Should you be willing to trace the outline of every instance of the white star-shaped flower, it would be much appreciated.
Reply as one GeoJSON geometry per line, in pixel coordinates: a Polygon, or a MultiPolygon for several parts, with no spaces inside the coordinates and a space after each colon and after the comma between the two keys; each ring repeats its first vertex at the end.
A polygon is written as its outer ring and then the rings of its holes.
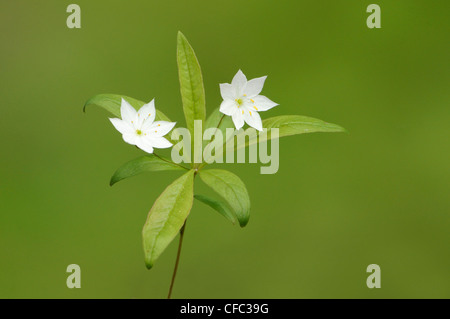
{"type": "Polygon", "coordinates": [[[245,122],[250,126],[260,131],[263,129],[261,119],[258,112],[262,111],[266,111],[278,105],[278,104],[264,96],[259,94],[262,90],[265,80],[268,76],[265,76],[247,81],[246,77],[240,69],[232,80],[231,84],[225,83],[220,85],[220,89],[223,100],[220,107],[220,112],[226,115],[231,116],[236,129],[242,128],[245,122]]]}
{"type": "Polygon", "coordinates": [[[154,121],[156,113],[154,100],[144,105],[137,112],[126,100],[122,99],[120,112],[122,119],[116,118],[110,118],[110,120],[116,129],[122,134],[123,140],[127,143],[138,147],[148,153],[153,153],[153,148],[167,148],[173,145],[165,138],[163,136],[170,132],[175,125],[175,122],[159,121],[154,121]]]}

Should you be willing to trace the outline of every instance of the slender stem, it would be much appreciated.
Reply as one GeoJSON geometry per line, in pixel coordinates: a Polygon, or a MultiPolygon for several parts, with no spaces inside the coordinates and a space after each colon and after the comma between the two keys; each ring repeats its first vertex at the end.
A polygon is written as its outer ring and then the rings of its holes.
{"type": "Polygon", "coordinates": [[[184,169],[189,170],[189,169],[183,166],[171,161],[161,157],[155,153],[153,153],[153,155],[166,162],[180,167],[184,169]]]}
{"type": "Polygon", "coordinates": [[[215,131],[215,135],[212,138],[210,143],[212,143],[215,139],[217,131],[218,131],[221,124],[225,116],[225,114],[223,114],[217,126],[215,131]]]}
{"type": "Polygon", "coordinates": [[[217,128],[218,130],[225,116],[225,114],[223,114],[217,126],[216,130],[217,132],[217,128]]]}
{"type": "Polygon", "coordinates": [[[171,297],[172,292],[174,283],[176,276],[178,268],[180,257],[181,252],[184,233],[186,223],[186,221],[180,230],[180,234],[178,250],[176,260],[171,282],[167,299],[170,299],[171,297]]]}
{"type": "MultiPolygon", "coordinates": [[[[215,134],[216,134],[225,116],[225,114],[223,114],[216,128],[215,134]]],[[[199,169],[203,168],[206,164],[207,163],[203,163],[197,168],[199,169]]],[[[213,138],[212,138],[210,143],[212,143],[214,140],[216,135],[215,136],[214,134],[213,138]]]]}

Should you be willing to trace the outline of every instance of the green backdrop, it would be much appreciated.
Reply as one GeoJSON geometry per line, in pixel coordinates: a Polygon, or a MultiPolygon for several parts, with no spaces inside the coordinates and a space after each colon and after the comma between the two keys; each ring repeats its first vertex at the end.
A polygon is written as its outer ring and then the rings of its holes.
{"type": "MultiPolygon", "coordinates": [[[[110,187],[109,178],[118,166],[143,152],[124,143],[103,110],[93,108],[83,115],[82,108],[85,100],[98,93],[119,93],[147,101],[156,96],[156,107],[184,126],[176,63],[176,34],[180,29],[193,45],[203,70],[208,114],[221,103],[218,83],[229,82],[240,67],[249,78],[269,75],[263,93],[281,105],[260,115],[264,118],[285,114],[302,114],[345,126],[349,134],[313,134],[283,138],[280,142],[280,169],[276,175],[259,175],[259,164],[221,165],[239,175],[247,185],[252,203],[251,220],[242,230],[202,204],[196,201],[187,224],[181,262],[173,298],[450,298],[450,217],[450,148],[449,40],[448,1],[380,0],[382,29],[368,29],[366,8],[372,1],[275,1],[257,0],[199,1],[75,1],[81,8],[81,29],[68,29],[66,7],[73,1],[1,1],[0,2],[0,90],[1,104],[0,127],[1,154],[0,159],[0,298],[162,298],[166,297],[176,252],[174,241],[150,272],[145,267],[140,233],[151,205],[164,188],[182,172],[156,172],[135,177],[110,187]],[[81,289],[66,288],[66,266],[73,263],[81,265],[81,289]],[[366,267],[373,263],[381,266],[381,289],[366,288],[366,267]]],[[[197,182],[196,191],[206,192],[206,186],[197,182]]]]}

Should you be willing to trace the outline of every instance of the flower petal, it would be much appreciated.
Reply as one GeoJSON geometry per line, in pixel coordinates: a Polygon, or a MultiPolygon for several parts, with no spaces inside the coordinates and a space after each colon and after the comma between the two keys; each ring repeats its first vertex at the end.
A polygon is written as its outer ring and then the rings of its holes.
{"type": "Polygon", "coordinates": [[[265,96],[261,95],[259,95],[257,96],[252,98],[252,99],[254,102],[254,106],[256,107],[257,111],[266,111],[280,104],[278,104],[272,101],[265,96]]]}
{"type": "Polygon", "coordinates": [[[134,121],[137,116],[137,112],[136,111],[126,100],[122,98],[121,107],[120,112],[121,110],[121,116],[123,121],[125,121],[129,123],[133,123],[131,122],[134,121]]]}
{"type": "Polygon", "coordinates": [[[136,144],[138,137],[135,133],[126,133],[122,135],[123,140],[127,143],[132,145],[136,145],[136,144]]]}
{"type": "Polygon", "coordinates": [[[176,122],[158,121],[154,121],[151,125],[147,125],[147,122],[143,127],[143,132],[147,133],[152,136],[161,137],[165,135],[171,131],[174,127],[176,124],[176,122]]]}
{"type": "Polygon", "coordinates": [[[235,101],[233,100],[225,100],[221,103],[219,111],[224,114],[230,116],[237,110],[237,105],[235,101]]]}
{"type": "Polygon", "coordinates": [[[263,76],[263,77],[256,78],[249,81],[248,81],[244,91],[244,94],[249,98],[257,96],[262,90],[264,85],[265,79],[266,81],[267,76],[263,76]]]}
{"type": "Polygon", "coordinates": [[[235,90],[234,90],[232,85],[228,83],[221,83],[223,84],[219,84],[220,88],[220,92],[223,99],[224,100],[230,99],[233,100],[237,98],[235,90]]]}
{"type": "Polygon", "coordinates": [[[154,120],[156,115],[155,104],[154,99],[148,103],[144,105],[139,109],[138,113],[139,121],[141,125],[145,122],[147,123],[147,122],[151,124],[154,120]]]}
{"type": "Polygon", "coordinates": [[[241,110],[237,110],[237,111],[233,113],[232,118],[234,124],[237,130],[238,130],[243,127],[244,123],[243,113],[242,115],[241,110]]]}
{"type": "Polygon", "coordinates": [[[155,148],[168,148],[172,146],[173,144],[169,142],[166,138],[162,137],[152,137],[147,139],[148,143],[150,144],[155,148]]]}
{"type": "Polygon", "coordinates": [[[148,139],[142,138],[138,138],[137,141],[136,146],[140,148],[142,150],[148,153],[153,153],[153,148],[151,144],[146,140],[148,139]]]}
{"type": "Polygon", "coordinates": [[[246,77],[241,70],[239,70],[234,77],[231,83],[232,86],[234,91],[237,96],[237,97],[241,97],[244,93],[245,87],[247,83],[247,79],[246,77]]]}
{"type": "Polygon", "coordinates": [[[257,111],[246,110],[243,116],[246,123],[250,126],[258,130],[258,131],[262,131],[263,129],[262,125],[262,121],[257,111]]]}
{"type": "Polygon", "coordinates": [[[131,125],[124,121],[120,119],[116,118],[109,118],[109,119],[113,125],[121,134],[132,133],[133,131],[133,129],[131,125]]]}

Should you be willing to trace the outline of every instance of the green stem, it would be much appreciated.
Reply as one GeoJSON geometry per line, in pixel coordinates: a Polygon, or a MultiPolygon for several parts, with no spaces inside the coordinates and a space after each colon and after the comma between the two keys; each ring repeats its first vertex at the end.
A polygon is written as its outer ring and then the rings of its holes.
{"type": "MultiPolygon", "coordinates": [[[[219,130],[219,128],[225,116],[225,115],[224,113],[219,121],[218,125],[217,125],[215,133],[217,133],[217,130],[219,130]]],[[[207,164],[205,163],[201,163],[201,165],[199,165],[198,170],[199,170],[205,166],[207,164]]],[[[216,135],[214,135],[210,142],[211,144],[214,140],[216,135]]]]}
{"type": "Polygon", "coordinates": [[[225,116],[225,114],[223,114],[216,128],[216,132],[217,132],[217,128],[218,130],[225,116]]]}
{"type": "Polygon", "coordinates": [[[153,155],[166,162],[180,167],[184,169],[189,170],[189,169],[183,166],[171,161],[166,159],[159,156],[155,153],[153,153],[153,155]]]}
{"type": "Polygon", "coordinates": [[[174,283],[176,276],[178,268],[179,263],[183,240],[186,221],[185,222],[180,230],[180,234],[178,250],[176,260],[171,282],[167,299],[170,299],[171,297],[172,292],[174,283]]]}

